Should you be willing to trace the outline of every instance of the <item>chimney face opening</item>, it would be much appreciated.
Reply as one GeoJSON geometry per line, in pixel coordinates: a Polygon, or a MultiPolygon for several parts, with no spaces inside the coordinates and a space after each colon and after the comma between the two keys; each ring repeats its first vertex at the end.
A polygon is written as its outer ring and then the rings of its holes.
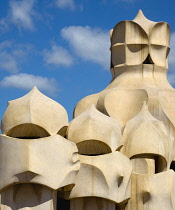
{"type": "Polygon", "coordinates": [[[143,63],[144,64],[154,64],[154,62],[153,62],[151,57],[149,53],[147,57],[143,63]]]}
{"type": "Polygon", "coordinates": [[[14,138],[25,139],[35,139],[49,137],[50,135],[44,128],[35,124],[29,123],[23,123],[25,124],[21,124],[14,127],[7,132],[6,135],[14,138]]]}

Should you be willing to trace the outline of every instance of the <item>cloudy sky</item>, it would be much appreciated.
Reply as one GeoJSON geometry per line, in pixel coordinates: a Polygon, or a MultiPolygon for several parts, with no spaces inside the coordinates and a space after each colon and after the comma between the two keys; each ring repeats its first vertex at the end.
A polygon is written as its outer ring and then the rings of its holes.
{"type": "Polygon", "coordinates": [[[174,0],[165,1],[151,0],[55,0],[0,0],[0,98],[0,119],[2,117],[7,105],[8,101],[21,97],[31,90],[36,85],[40,91],[52,98],[64,106],[68,112],[70,120],[71,119],[73,110],[77,102],[82,98],[86,96],[100,91],[107,86],[111,79],[109,68],[110,53],[109,52],[109,30],[113,28],[120,20],[133,20],[139,9],[142,9],[147,18],[154,21],[164,21],[169,23],[171,28],[171,50],[169,60],[169,80],[175,88],[175,5],[174,0]]]}

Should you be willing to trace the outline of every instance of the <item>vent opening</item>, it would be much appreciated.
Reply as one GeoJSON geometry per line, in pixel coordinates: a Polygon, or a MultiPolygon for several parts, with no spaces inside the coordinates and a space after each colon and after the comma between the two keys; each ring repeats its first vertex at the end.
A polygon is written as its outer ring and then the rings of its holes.
{"type": "Polygon", "coordinates": [[[14,138],[25,139],[33,139],[42,138],[50,136],[50,134],[43,128],[37,125],[30,123],[24,123],[26,124],[21,124],[17,126],[14,127],[8,131],[6,135],[14,138]]]}
{"type": "Polygon", "coordinates": [[[78,149],[78,153],[82,155],[92,156],[101,155],[107,154],[112,152],[109,146],[103,142],[102,142],[98,140],[94,140],[90,139],[91,140],[86,140],[81,142],[77,144],[78,149]]]}
{"type": "Polygon", "coordinates": [[[144,64],[154,64],[154,62],[153,62],[151,57],[149,53],[147,57],[143,63],[144,64]]]}
{"type": "Polygon", "coordinates": [[[175,170],[175,161],[172,161],[170,166],[170,170],[171,168],[174,172],[175,170]]]}

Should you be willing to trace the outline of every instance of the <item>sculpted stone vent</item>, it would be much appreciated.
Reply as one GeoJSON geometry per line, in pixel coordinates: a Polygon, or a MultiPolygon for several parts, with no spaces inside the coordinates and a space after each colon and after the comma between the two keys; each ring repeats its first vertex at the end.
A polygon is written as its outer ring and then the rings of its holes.
{"type": "Polygon", "coordinates": [[[42,94],[35,86],[28,94],[18,99],[8,102],[8,106],[2,120],[2,133],[8,135],[15,137],[23,137],[37,136],[44,137],[57,134],[63,127],[67,126],[68,122],[68,118],[66,110],[59,104],[51,99],[42,94]]]}
{"type": "Polygon", "coordinates": [[[26,95],[18,99],[9,102],[2,120],[2,133],[0,137],[0,209],[7,210],[13,209],[44,210],[175,210],[175,113],[175,91],[168,82],[167,78],[170,31],[168,24],[164,22],[155,22],[148,20],[140,10],[134,20],[121,21],[110,31],[111,45],[111,67],[112,81],[105,89],[98,93],[86,97],[77,103],[74,112],[74,117],[69,124],[66,110],[60,104],[44,95],[35,87],[26,95]]]}
{"type": "Polygon", "coordinates": [[[121,134],[121,129],[119,124],[117,120],[108,117],[97,110],[94,105],[91,105],[86,111],[76,118],[71,121],[69,125],[67,135],[68,139],[76,143],[77,146],[79,151],[79,154],[90,155],[99,155],[108,153],[113,152],[120,149],[122,145],[121,134]]]}

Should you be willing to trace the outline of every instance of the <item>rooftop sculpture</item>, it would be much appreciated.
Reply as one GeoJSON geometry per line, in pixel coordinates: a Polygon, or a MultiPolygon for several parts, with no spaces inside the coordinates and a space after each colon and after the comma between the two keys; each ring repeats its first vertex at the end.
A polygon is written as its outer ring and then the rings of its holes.
{"type": "Polygon", "coordinates": [[[67,112],[61,105],[44,95],[35,87],[26,95],[18,99],[9,102],[2,121],[2,135],[0,135],[0,192],[1,196],[0,209],[7,210],[27,209],[36,210],[138,210],[175,210],[175,172],[170,169],[175,157],[175,91],[167,80],[170,29],[168,24],[164,22],[155,22],[148,20],[140,10],[133,21],[123,21],[119,23],[110,31],[111,47],[111,65],[112,81],[103,91],[83,98],[76,106],[74,112],[74,119],[68,123],[67,112]]]}

